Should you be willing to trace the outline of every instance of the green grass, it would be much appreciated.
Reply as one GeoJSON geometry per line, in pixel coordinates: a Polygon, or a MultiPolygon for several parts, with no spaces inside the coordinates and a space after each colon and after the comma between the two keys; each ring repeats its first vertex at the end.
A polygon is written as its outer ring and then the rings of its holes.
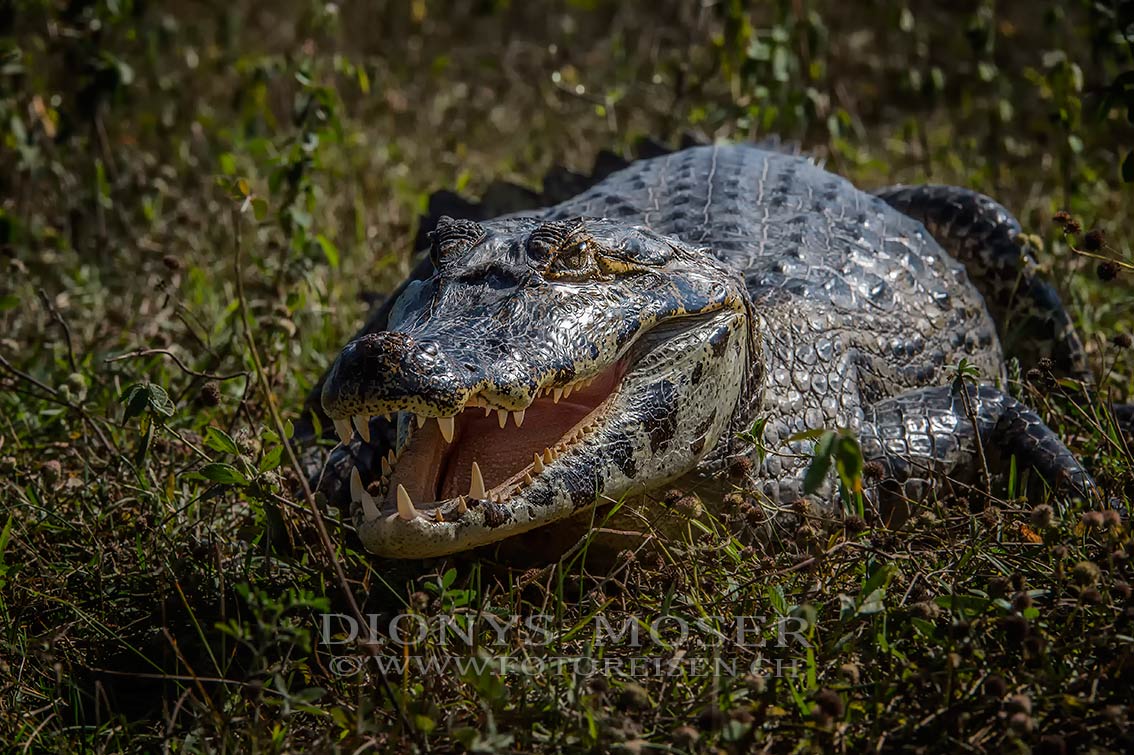
{"type": "MultiPolygon", "coordinates": [[[[687,130],[734,140],[779,133],[864,187],[926,180],[987,190],[1020,216],[1088,341],[1100,383],[1085,412],[1041,385],[1014,386],[1058,429],[1116,499],[1131,498],[1134,460],[1106,423],[1103,401],[1131,396],[1134,359],[1121,337],[1134,331],[1129,267],[1104,282],[1084,252],[1086,230],[1104,230],[1103,256],[1128,263],[1134,139],[1130,45],[1110,3],[977,3],[963,12],[928,2],[772,3],[747,13],[736,3],[439,3],[80,3],[24,1],[0,18],[0,112],[4,166],[0,182],[0,742],[14,751],[506,751],[972,750],[1061,752],[1129,749],[1134,660],[1130,527],[1075,509],[1053,519],[1019,500],[936,502],[900,530],[812,517],[775,553],[754,548],[743,533],[762,514],[743,498],[719,521],[685,498],[674,507],[686,533],[599,567],[584,547],[552,564],[456,559],[409,565],[368,557],[334,511],[316,512],[293,491],[296,472],[282,440],[311,386],[367,312],[362,294],[388,292],[408,269],[415,220],[431,190],[453,187],[472,195],[496,177],[533,185],[554,162],[584,171],[602,147],[624,151],[641,135],[671,141],[687,130]],[[480,617],[477,650],[463,652],[432,634],[407,654],[429,660],[590,658],[607,670],[544,667],[533,674],[477,670],[335,669],[365,650],[321,643],[321,613],[480,617]],[[696,632],[681,642],[677,623],[714,616],[768,616],[763,650],[696,632]],[[594,638],[596,616],[619,628],[626,620],[661,621],[662,637],[639,648],[594,638]],[[550,626],[495,644],[486,616],[553,616],[550,626]],[[774,647],[776,617],[790,617],[807,642],[774,647]],[[680,662],[672,673],[630,674],[633,656],[680,662]],[[1052,216],[1067,209],[1084,230],[1067,236],[1052,216]]],[[[388,642],[376,651],[388,661],[401,651],[388,642]]]]}

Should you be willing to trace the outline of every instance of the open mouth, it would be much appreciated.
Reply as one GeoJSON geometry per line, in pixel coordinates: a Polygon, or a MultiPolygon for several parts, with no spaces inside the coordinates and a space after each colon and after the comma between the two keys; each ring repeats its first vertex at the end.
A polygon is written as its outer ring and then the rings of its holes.
{"type": "MultiPolygon", "coordinates": [[[[409,522],[418,518],[436,522],[457,521],[469,508],[488,502],[503,503],[530,484],[558,458],[598,429],[625,373],[628,364],[622,359],[602,372],[561,386],[549,386],[539,389],[533,402],[519,412],[499,408],[475,393],[466,403],[465,408],[455,416],[431,418],[402,412],[398,417],[400,428],[398,448],[381,461],[381,477],[365,486],[357,469],[351,473],[351,498],[361,505],[367,520],[395,515],[409,522]]],[[[345,444],[353,434],[350,421],[342,418],[334,423],[345,444]]],[[[364,441],[369,439],[369,417],[358,416],[353,421],[364,441]]]]}

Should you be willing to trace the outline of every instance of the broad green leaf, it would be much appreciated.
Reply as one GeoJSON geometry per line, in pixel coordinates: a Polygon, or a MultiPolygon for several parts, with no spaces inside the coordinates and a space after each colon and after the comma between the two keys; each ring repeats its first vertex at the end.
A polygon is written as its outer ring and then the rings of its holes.
{"type": "Polygon", "coordinates": [[[234,440],[224,431],[214,426],[209,426],[206,430],[204,441],[205,445],[211,449],[220,452],[235,455],[239,455],[240,451],[234,440]]]}
{"type": "Polygon", "coordinates": [[[199,470],[199,474],[207,480],[223,484],[243,485],[247,485],[248,481],[244,475],[232,465],[223,463],[211,463],[206,465],[199,470]]]}
{"type": "Polygon", "coordinates": [[[262,472],[273,470],[280,466],[283,448],[282,446],[278,445],[267,452],[261,460],[258,466],[259,471],[262,472]]]}

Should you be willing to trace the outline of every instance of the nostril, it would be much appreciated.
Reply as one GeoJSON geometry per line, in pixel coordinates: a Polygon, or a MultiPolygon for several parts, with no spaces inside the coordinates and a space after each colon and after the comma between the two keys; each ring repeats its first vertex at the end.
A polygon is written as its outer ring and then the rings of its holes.
{"type": "Polygon", "coordinates": [[[467,362],[462,365],[469,371],[472,372],[476,372],[478,369],[477,365],[467,362]]]}

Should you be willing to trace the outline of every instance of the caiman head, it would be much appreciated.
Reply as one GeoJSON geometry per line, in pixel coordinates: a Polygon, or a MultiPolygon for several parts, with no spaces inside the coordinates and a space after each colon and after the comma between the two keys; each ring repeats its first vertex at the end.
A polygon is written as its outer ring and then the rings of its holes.
{"type": "Polygon", "coordinates": [[[438,556],[492,543],[634,493],[658,487],[693,470],[732,426],[734,412],[742,403],[754,347],[750,303],[742,278],[704,250],[617,221],[583,218],[560,221],[512,218],[480,223],[444,218],[432,235],[433,277],[411,284],[393,306],[387,331],[366,335],[348,344],[335,363],[322,392],[322,404],[346,443],[352,437],[351,419],[365,437],[371,415],[394,415],[397,447],[383,462],[378,484],[365,487],[357,469],[350,475],[355,521],[363,544],[374,553],[399,559],[438,556]]]}

